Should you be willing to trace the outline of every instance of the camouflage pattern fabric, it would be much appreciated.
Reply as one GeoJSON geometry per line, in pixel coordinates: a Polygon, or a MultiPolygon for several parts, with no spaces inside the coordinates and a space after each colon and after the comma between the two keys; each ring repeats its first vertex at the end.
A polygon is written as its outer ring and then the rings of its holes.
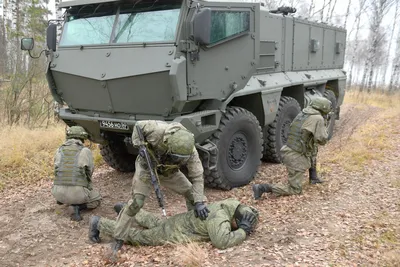
{"type": "MultiPolygon", "coordinates": [[[[216,247],[220,249],[225,249],[242,243],[246,238],[246,232],[242,229],[233,230],[231,226],[235,211],[241,202],[235,199],[227,199],[222,201],[212,203],[208,205],[210,213],[206,220],[203,221],[195,217],[194,211],[189,211],[185,213],[178,214],[163,220],[152,214],[142,209],[136,214],[135,218],[139,225],[149,229],[141,230],[130,227],[126,242],[132,245],[143,245],[156,246],[171,243],[175,244],[180,243],[202,241],[210,241],[216,247]]],[[[100,218],[99,228],[101,235],[113,235],[116,225],[116,221],[111,220],[104,218],[100,218]]]]}
{"type": "Polygon", "coordinates": [[[311,157],[316,158],[316,154],[318,150],[318,145],[325,145],[328,140],[328,134],[323,117],[321,116],[320,112],[309,106],[301,111],[304,113],[309,115],[301,127],[303,132],[307,132],[312,134],[311,142],[307,144],[307,153],[300,153],[293,150],[287,146],[283,146],[281,150],[282,162],[286,167],[288,172],[288,185],[271,185],[272,192],[279,196],[293,195],[302,193],[302,183],[304,172],[311,167],[311,157]]]}
{"type": "MultiPolygon", "coordinates": [[[[187,131],[180,123],[167,123],[162,121],[150,120],[138,121],[137,123],[141,129],[150,151],[158,161],[152,164],[157,167],[157,172],[160,184],[169,189],[185,197],[188,210],[194,209],[194,203],[208,200],[204,195],[204,188],[203,167],[197,151],[195,147],[192,148],[192,154],[189,158],[185,159],[180,162],[173,162],[174,165],[164,159],[165,154],[169,152],[168,142],[169,138],[175,133],[182,130],[187,131]],[[187,172],[187,177],[182,173],[181,168],[184,168],[187,172]]],[[[135,204],[138,196],[148,197],[153,192],[153,188],[146,160],[138,156],[135,163],[135,171],[132,186],[132,197],[127,206],[123,208],[118,217],[116,226],[114,228],[113,236],[117,239],[126,241],[130,228],[133,224],[134,216],[137,211],[130,209],[132,203],[135,204]]],[[[139,146],[141,141],[135,126],[132,135],[132,142],[133,146],[139,146]]],[[[135,209],[139,211],[141,207],[136,204],[135,209]]]]}
{"type": "MultiPolygon", "coordinates": [[[[175,173],[162,173],[158,172],[160,180],[163,180],[163,184],[176,192],[180,194],[185,193],[190,186],[194,202],[206,201],[207,199],[204,195],[204,190],[203,167],[196,148],[194,146],[192,155],[180,165],[178,163],[179,168],[186,167],[187,171],[187,178],[178,168],[175,173]]],[[[182,129],[187,130],[179,123],[168,123],[161,121],[148,120],[137,122],[142,130],[144,136],[152,150],[159,159],[159,164],[163,164],[166,162],[162,162],[162,156],[167,152],[168,148],[166,145],[169,136],[177,131],[182,129]]],[[[135,188],[136,186],[138,188],[136,192],[148,196],[150,192],[147,190],[151,186],[150,177],[145,160],[141,157],[137,157],[136,164],[136,171],[134,177],[135,188]],[[141,189],[140,187],[146,187],[147,189],[141,189]]],[[[132,142],[134,146],[139,146],[140,141],[135,127],[132,136],[132,142]]]]}
{"type": "MultiPolygon", "coordinates": [[[[83,147],[76,162],[77,166],[76,167],[80,169],[85,173],[88,183],[88,187],[78,186],[53,185],[51,192],[55,199],[61,203],[70,205],[75,204],[82,204],[86,203],[88,206],[88,208],[93,208],[98,206],[102,198],[99,192],[92,187],[91,179],[94,169],[94,165],[92,153],[89,148],[83,147]]],[[[54,162],[55,166],[55,170],[59,168],[62,161],[62,154],[59,147],[56,152],[54,162]]],[[[76,139],[68,139],[63,145],[65,146],[77,144],[83,146],[83,144],[80,140],[76,139]]]]}

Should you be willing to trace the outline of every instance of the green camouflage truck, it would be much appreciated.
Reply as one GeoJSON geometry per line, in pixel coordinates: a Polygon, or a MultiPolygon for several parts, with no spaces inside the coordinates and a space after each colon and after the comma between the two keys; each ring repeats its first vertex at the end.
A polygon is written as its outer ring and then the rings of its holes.
{"type": "MultiPolygon", "coordinates": [[[[48,67],[46,75],[50,90],[59,107],[58,115],[68,126],[77,125],[83,126],[89,132],[91,141],[99,144],[103,158],[113,168],[122,172],[133,172],[137,152],[131,144],[131,133],[136,121],[149,119],[180,122],[194,133],[205,171],[205,181],[209,186],[227,190],[247,184],[253,179],[262,161],[280,163],[280,148],[285,144],[290,123],[299,112],[314,96],[324,96],[332,101],[334,113],[328,127],[332,137],[334,122],[338,119],[345,92],[346,74],[343,70],[346,33],[345,29],[288,15],[296,11],[287,7],[269,11],[262,3],[234,1],[160,0],[125,1],[109,0],[75,0],[61,2],[59,8],[65,9],[61,35],[58,41],[57,23],[50,23],[47,32],[47,48],[48,67]]],[[[33,39],[25,38],[21,42],[22,50],[33,49],[33,39]]]]}

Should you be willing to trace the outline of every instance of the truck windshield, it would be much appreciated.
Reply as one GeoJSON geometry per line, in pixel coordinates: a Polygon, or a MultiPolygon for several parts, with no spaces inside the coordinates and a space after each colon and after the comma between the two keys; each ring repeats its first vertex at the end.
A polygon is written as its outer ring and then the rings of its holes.
{"type": "Polygon", "coordinates": [[[160,42],[173,42],[179,17],[180,8],[176,6],[166,6],[143,10],[132,10],[132,8],[117,7],[101,8],[91,6],[85,10],[85,6],[78,10],[71,10],[67,16],[59,46],[68,46],[85,45],[135,43],[160,42]]]}

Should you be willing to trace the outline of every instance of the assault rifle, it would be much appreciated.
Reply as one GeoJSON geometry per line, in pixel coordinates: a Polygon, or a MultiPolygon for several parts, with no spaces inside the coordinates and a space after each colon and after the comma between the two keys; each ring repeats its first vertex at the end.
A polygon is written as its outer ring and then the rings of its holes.
{"type": "MultiPolygon", "coordinates": [[[[148,151],[145,143],[145,139],[141,129],[137,123],[136,127],[140,141],[139,149],[139,153],[141,157],[145,158],[150,172],[151,182],[153,185],[155,192],[160,208],[162,208],[162,213],[166,218],[166,212],[164,206],[163,196],[161,192],[157,175],[154,170],[155,170],[152,163],[150,155],[148,151]]],[[[112,245],[112,254],[110,258],[111,262],[115,262],[117,253],[122,247],[123,245],[123,240],[115,240],[115,241],[112,245]]]]}
{"type": "Polygon", "coordinates": [[[151,182],[154,188],[155,193],[160,207],[162,209],[162,213],[166,218],[166,212],[164,206],[163,196],[160,188],[158,178],[156,173],[155,173],[151,158],[146,146],[144,136],[141,129],[137,123],[136,127],[140,141],[139,152],[140,156],[141,156],[146,159],[147,164],[150,172],[151,182]]]}

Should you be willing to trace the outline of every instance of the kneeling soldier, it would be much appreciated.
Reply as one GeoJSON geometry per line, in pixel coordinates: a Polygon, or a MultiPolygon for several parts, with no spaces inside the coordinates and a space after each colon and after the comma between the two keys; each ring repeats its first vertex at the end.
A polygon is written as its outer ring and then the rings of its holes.
{"type": "Polygon", "coordinates": [[[71,219],[77,221],[83,220],[79,212],[86,209],[93,209],[100,205],[100,201],[102,198],[99,192],[93,188],[91,179],[94,169],[94,165],[92,153],[90,149],[84,146],[84,140],[88,138],[87,132],[80,126],[73,126],[68,128],[66,134],[66,140],[62,146],[56,151],[55,160],[55,177],[52,189],[52,193],[59,205],[66,204],[71,205],[75,211],[71,219]]]}

